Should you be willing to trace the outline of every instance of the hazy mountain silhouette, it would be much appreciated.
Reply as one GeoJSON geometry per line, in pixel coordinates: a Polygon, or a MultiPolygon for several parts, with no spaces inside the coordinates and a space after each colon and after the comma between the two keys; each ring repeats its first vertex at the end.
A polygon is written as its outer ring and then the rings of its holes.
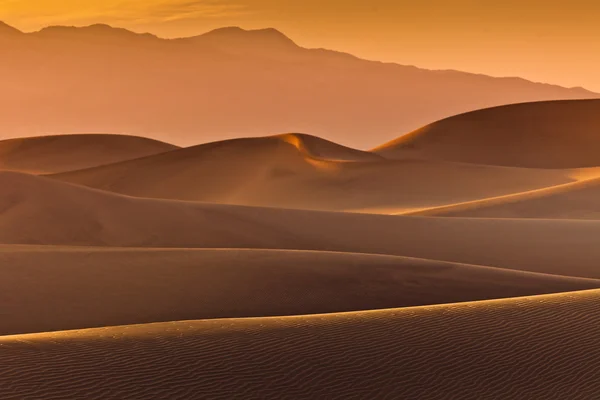
{"type": "Polygon", "coordinates": [[[22,34],[22,32],[21,32],[15,28],[1,21],[0,22],[0,35],[18,34],[22,34]]]}
{"type": "Polygon", "coordinates": [[[470,110],[502,104],[528,101],[599,97],[595,93],[579,88],[570,89],[513,78],[497,78],[454,71],[433,71],[395,64],[362,60],[351,55],[328,50],[302,48],[276,29],[247,31],[236,27],[223,28],[195,37],[169,40],[103,25],[80,28],[68,27],[50,27],[34,33],[23,34],[5,24],[0,24],[0,54],[7,55],[0,64],[0,73],[3,77],[3,94],[0,98],[0,138],[57,133],[104,132],[142,135],[185,145],[244,136],[263,135],[285,132],[308,132],[354,147],[372,147],[434,120],[470,110]]]}

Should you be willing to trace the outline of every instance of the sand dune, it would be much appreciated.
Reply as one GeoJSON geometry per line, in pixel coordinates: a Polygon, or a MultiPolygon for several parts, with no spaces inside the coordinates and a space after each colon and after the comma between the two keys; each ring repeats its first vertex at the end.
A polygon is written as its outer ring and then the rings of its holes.
{"type": "Polygon", "coordinates": [[[498,165],[540,168],[568,168],[600,166],[600,142],[597,135],[600,130],[600,100],[580,100],[531,103],[504,106],[471,112],[446,119],[426,126],[375,149],[376,153],[389,157],[404,157],[411,155],[446,160],[498,165]]]}
{"type": "Polygon", "coordinates": [[[92,167],[146,156],[176,149],[177,147],[169,144],[146,138],[122,135],[94,134],[85,134],[81,135],[66,135],[34,137],[0,141],[0,170],[10,170],[34,173],[55,173],[92,167]]]}
{"type": "Polygon", "coordinates": [[[492,218],[515,218],[600,219],[600,178],[594,178],[568,184],[559,185],[545,189],[491,199],[471,202],[444,207],[428,209],[412,214],[414,215],[475,217],[492,218]]]}
{"type": "Polygon", "coordinates": [[[25,174],[5,172],[0,175],[3,187],[10,188],[0,192],[0,244],[28,244],[151,247],[230,248],[244,248],[318,250],[396,255],[590,278],[600,278],[597,262],[600,250],[596,243],[600,233],[600,221],[444,218],[374,215],[251,207],[145,199],[122,196],[25,174]]]}
{"type": "MultiPolygon", "coordinates": [[[[0,167],[30,172],[0,171],[0,400],[85,398],[112,399],[352,398],[461,399],[596,399],[599,392],[600,339],[596,332],[600,322],[600,207],[600,167],[595,156],[596,101],[516,105],[464,115],[436,123],[374,152],[355,150],[314,136],[297,134],[231,140],[184,148],[135,137],[101,135],[61,136],[0,142],[0,167]]],[[[138,41],[135,34],[112,32],[138,41]]],[[[285,41],[271,43],[274,47],[291,45],[285,41]]],[[[60,29],[52,34],[72,35],[60,29]]]]}
{"type": "Polygon", "coordinates": [[[0,400],[127,399],[598,399],[600,391],[600,245],[600,100],[575,100],[517,104],[475,111],[435,122],[370,151],[356,150],[317,136],[296,133],[234,139],[235,135],[263,135],[270,132],[305,131],[363,148],[429,121],[480,107],[531,100],[596,98],[599,94],[526,81],[373,62],[329,50],[302,48],[276,29],[222,28],[197,37],[168,40],[102,25],[48,28],[26,34],[0,22],[0,43],[2,87],[0,129],[5,138],[50,132],[130,132],[193,146],[184,148],[147,138],[122,135],[58,135],[0,141],[0,400]]]}
{"type": "Polygon", "coordinates": [[[0,246],[0,292],[5,299],[2,303],[1,335],[180,320],[220,318],[296,315],[402,307],[510,297],[596,288],[600,288],[600,280],[570,278],[399,257],[341,253],[260,250],[187,250],[78,248],[15,246],[0,246]]]}
{"type": "Polygon", "coordinates": [[[382,161],[383,157],[375,154],[347,147],[315,136],[304,134],[285,134],[277,136],[277,138],[291,144],[304,154],[311,157],[331,161],[382,161]]]}
{"type": "Polygon", "coordinates": [[[413,159],[397,160],[386,160],[377,155],[348,148],[308,135],[287,134],[273,137],[241,139],[207,144],[106,166],[70,172],[52,176],[57,179],[132,196],[235,204],[338,211],[354,211],[378,213],[399,212],[427,207],[433,207],[486,198],[571,182],[575,179],[572,171],[557,171],[489,166],[413,159]]]}
{"type": "Polygon", "coordinates": [[[596,399],[600,388],[597,377],[600,360],[600,336],[596,334],[600,320],[600,290],[463,304],[301,317],[193,321],[33,335],[0,337],[0,398],[42,398],[49,400],[69,398],[136,399],[326,398],[331,399],[366,398],[447,399],[596,399]]]}

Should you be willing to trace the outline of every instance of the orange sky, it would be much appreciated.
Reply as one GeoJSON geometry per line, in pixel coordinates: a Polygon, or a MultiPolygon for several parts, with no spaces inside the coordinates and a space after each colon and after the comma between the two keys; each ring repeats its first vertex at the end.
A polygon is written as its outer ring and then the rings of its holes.
{"type": "Polygon", "coordinates": [[[235,25],[247,28],[276,27],[305,47],[323,47],[350,52],[365,58],[396,62],[434,69],[450,68],[499,76],[519,76],[533,80],[571,86],[584,86],[600,93],[600,1],[592,0],[368,0],[76,0],[0,0],[0,19],[22,30],[29,31],[53,24],[84,25],[101,22],[138,31],[147,31],[166,37],[195,35],[217,27],[235,25]]]}

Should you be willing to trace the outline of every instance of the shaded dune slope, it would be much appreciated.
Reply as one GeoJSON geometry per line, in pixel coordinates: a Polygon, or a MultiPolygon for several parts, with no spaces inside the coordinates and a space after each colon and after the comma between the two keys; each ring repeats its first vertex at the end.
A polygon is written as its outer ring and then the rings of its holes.
{"type": "Polygon", "coordinates": [[[121,135],[101,134],[82,134],[80,135],[62,135],[11,139],[0,141],[0,169],[36,173],[55,173],[97,166],[146,156],[176,149],[176,146],[158,141],[141,137],[121,135]]]}
{"type": "Polygon", "coordinates": [[[600,323],[600,291],[591,291],[472,303],[316,316],[182,322],[0,338],[0,397],[7,399],[42,397],[49,400],[68,398],[138,399],[239,398],[315,398],[346,399],[352,397],[370,398],[485,399],[531,398],[542,399],[595,399],[599,390],[600,338],[595,329],[600,323]]]}
{"type": "Polygon", "coordinates": [[[444,205],[518,192],[571,182],[574,180],[569,171],[554,171],[534,169],[512,168],[413,159],[387,160],[373,154],[351,149],[311,136],[290,134],[272,137],[241,139],[207,144],[125,162],[56,175],[52,178],[132,196],[250,205],[339,211],[392,212],[444,205]]]}
{"type": "Polygon", "coordinates": [[[600,322],[600,260],[599,174],[598,161],[599,101],[572,101],[513,105],[457,116],[431,125],[369,153],[347,148],[314,136],[297,134],[223,141],[184,149],[139,138],[92,136],[38,138],[0,142],[0,167],[50,175],[45,177],[19,172],[0,173],[0,398],[211,399],[255,398],[558,399],[596,399],[600,390],[600,337],[596,332],[600,322]],[[299,210],[290,208],[378,212],[393,211],[402,216],[299,210]]]}
{"type": "Polygon", "coordinates": [[[600,179],[596,178],[549,188],[528,193],[500,198],[462,204],[454,206],[436,208],[423,211],[418,215],[466,217],[503,218],[515,218],[600,219],[600,179]]]}
{"type": "Polygon", "coordinates": [[[219,248],[256,248],[318,250],[396,255],[591,278],[600,278],[596,260],[600,258],[600,248],[596,245],[600,232],[600,221],[487,219],[417,217],[356,214],[208,204],[126,197],[56,181],[51,179],[16,173],[2,173],[3,186],[11,189],[0,191],[0,243],[11,244],[83,245],[104,246],[219,248]]]}
{"type": "Polygon", "coordinates": [[[201,145],[131,161],[109,165],[97,172],[95,168],[54,176],[59,179],[78,181],[91,179],[89,186],[115,191],[128,192],[143,196],[147,193],[148,197],[161,197],[154,193],[172,193],[172,196],[187,200],[225,201],[241,192],[259,190],[262,182],[297,174],[310,175],[315,168],[328,162],[312,158],[302,145],[296,146],[279,137],[237,139],[201,145]]]}
{"type": "Polygon", "coordinates": [[[298,315],[415,306],[600,288],[600,280],[570,278],[400,257],[328,252],[217,249],[201,250],[104,249],[16,246],[0,246],[0,292],[3,296],[0,335],[182,320],[239,317],[298,315]]]}
{"type": "Polygon", "coordinates": [[[600,166],[600,142],[597,137],[600,130],[600,100],[570,100],[517,104],[485,109],[455,116],[433,123],[377,148],[373,151],[390,158],[412,155],[445,160],[497,165],[539,168],[570,168],[600,166]]]}

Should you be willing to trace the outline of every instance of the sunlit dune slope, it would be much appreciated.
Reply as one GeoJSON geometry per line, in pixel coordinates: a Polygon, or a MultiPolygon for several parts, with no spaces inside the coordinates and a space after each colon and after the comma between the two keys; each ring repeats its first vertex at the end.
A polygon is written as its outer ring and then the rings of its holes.
{"type": "Polygon", "coordinates": [[[150,139],[140,137],[121,135],[97,134],[83,134],[79,135],[65,135],[34,137],[0,141],[0,170],[13,170],[34,173],[55,173],[97,166],[150,155],[176,149],[176,146],[150,139]]]}
{"type": "Polygon", "coordinates": [[[122,196],[25,174],[4,172],[0,176],[4,190],[0,191],[0,244],[35,244],[156,247],[231,248],[255,248],[320,250],[398,255],[581,277],[600,278],[597,262],[600,256],[597,240],[600,235],[600,221],[487,219],[412,217],[292,210],[145,199],[122,196]]]}
{"type": "Polygon", "coordinates": [[[220,203],[325,210],[383,213],[444,205],[502,195],[571,182],[575,179],[569,171],[556,171],[500,167],[413,159],[397,160],[386,160],[377,155],[352,149],[309,135],[288,134],[273,137],[240,139],[207,144],[120,163],[61,174],[52,176],[57,179],[132,196],[214,202],[220,203]]]}
{"type": "Polygon", "coordinates": [[[343,253],[229,249],[215,250],[103,249],[19,246],[0,246],[0,291],[4,297],[0,335],[51,331],[177,320],[294,315],[390,308],[510,297],[596,288],[600,288],[600,280],[580,279],[399,257],[343,253]]]}
{"type": "Polygon", "coordinates": [[[599,166],[600,162],[600,100],[571,100],[510,105],[476,111],[456,116],[436,122],[401,137],[376,149],[376,153],[389,157],[404,157],[408,155],[417,155],[436,159],[498,165],[541,168],[569,168],[599,166]]]}
{"type": "Polygon", "coordinates": [[[342,399],[352,398],[461,399],[596,399],[600,388],[597,377],[600,360],[600,335],[596,334],[600,322],[600,290],[484,302],[340,314],[279,318],[237,319],[181,322],[33,335],[0,337],[0,398],[41,398],[49,400],[71,398],[133,399],[247,398],[342,399]]]}
{"type": "Polygon", "coordinates": [[[347,147],[312,135],[302,134],[292,134],[281,135],[274,137],[296,147],[302,153],[310,157],[332,161],[381,161],[382,157],[376,154],[347,147]]]}
{"type": "Polygon", "coordinates": [[[471,202],[445,207],[433,208],[416,213],[414,215],[475,217],[494,218],[515,218],[600,219],[600,178],[596,178],[515,195],[486,200],[471,202]]]}

